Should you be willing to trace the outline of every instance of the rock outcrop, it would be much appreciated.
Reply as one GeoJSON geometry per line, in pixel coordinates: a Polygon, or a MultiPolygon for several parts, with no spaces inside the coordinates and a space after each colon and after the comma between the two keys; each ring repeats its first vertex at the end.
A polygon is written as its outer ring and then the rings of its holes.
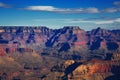
{"type": "Polygon", "coordinates": [[[61,64],[57,65],[58,66],[53,68],[58,69],[60,70],[56,71],[58,70],[54,70],[43,79],[49,79],[50,75],[53,76],[50,74],[54,74],[54,76],[57,76],[52,78],[54,80],[113,80],[111,79],[119,80],[120,78],[118,75],[120,74],[119,71],[120,73],[120,61],[119,63],[120,58],[118,57],[120,57],[119,53],[114,53],[111,59],[112,60],[105,60],[93,59],[89,61],[84,61],[80,60],[82,61],[78,60],[76,61],[72,60],[68,60],[64,62],[60,65],[61,64]]]}
{"type": "Polygon", "coordinates": [[[25,48],[36,49],[37,46],[42,47],[49,47],[54,48],[54,47],[58,49],[60,51],[58,52],[67,51],[74,48],[74,49],[78,50],[78,49],[86,46],[88,49],[93,50],[97,50],[101,48],[109,50],[115,50],[120,49],[119,44],[120,46],[120,30],[107,30],[99,28],[95,29],[94,29],[91,31],[85,31],[76,26],[72,27],[67,26],[63,28],[59,29],[54,29],[54,30],[44,27],[36,27],[20,26],[8,27],[10,26],[2,27],[1,25],[0,30],[0,44],[6,48],[14,47],[15,48],[25,48]],[[6,47],[3,45],[7,45],[6,47]]]}
{"type": "Polygon", "coordinates": [[[30,27],[26,26],[26,27],[21,26],[17,27],[10,27],[6,26],[8,27],[0,27],[0,80],[27,80],[25,79],[32,80],[119,80],[120,64],[120,30],[107,30],[99,28],[95,29],[91,31],[85,31],[81,29],[78,27],[66,27],[59,29],[51,29],[44,27],[30,27]]]}
{"type": "Polygon", "coordinates": [[[120,30],[107,30],[99,28],[95,29],[92,29],[94,30],[87,32],[88,37],[89,41],[88,40],[88,45],[90,45],[91,50],[99,49],[100,47],[107,48],[109,50],[115,50],[119,48],[119,43],[120,39],[119,35],[120,37],[120,30]],[[104,47],[105,46],[107,47],[104,47]],[[113,46],[115,47],[112,47],[113,46]]]}

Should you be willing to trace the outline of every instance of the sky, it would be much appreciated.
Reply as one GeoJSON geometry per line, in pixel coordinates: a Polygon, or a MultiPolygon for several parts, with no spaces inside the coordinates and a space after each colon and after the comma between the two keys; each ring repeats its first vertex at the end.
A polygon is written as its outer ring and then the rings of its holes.
{"type": "Polygon", "coordinates": [[[120,29],[120,0],[0,0],[0,26],[46,26],[53,29],[61,28],[65,26],[78,26],[82,29],[86,30],[90,30],[99,27],[107,29],[120,29]]]}

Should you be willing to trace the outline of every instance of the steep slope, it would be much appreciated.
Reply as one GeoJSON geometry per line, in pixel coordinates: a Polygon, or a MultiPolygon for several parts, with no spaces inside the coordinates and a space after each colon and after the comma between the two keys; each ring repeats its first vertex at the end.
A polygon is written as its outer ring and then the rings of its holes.
{"type": "Polygon", "coordinates": [[[70,46],[77,46],[86,45],[87,41],[87,39],[86,32],[78,27],[64,27],[64,28],[56,30],[54,30],[54,32],[53,36],[49,39],[48,40],[46,43],[46,46],[49,47],[58,47],[59,49],[59,51],[66,51],[72,47],[70,46]]]}
{"type": "Polygon", "coordinates": [[[120,40],[120,30],[107,30],[99,28],[95,29],[92,29],[94,30],[87,32],[88,38],[89,39],[88,44],[89,45],[91,50],[99,49],[100,47],[105,48],[107,48],[109,50],[115,50],[119,48],[120,40]],[[113,46],[115,47],[112,47],[113,46]]]}
{"type": "Polygon", "coordinates": [[[99,28],[91,30],[92,31],[85,31],[75,26],[70,26],[59,29],[51,29],[44,27],[33,27],[23,26],[11,27],[5,26],[7,27],[0,27],[0,76],[0,80],[27,80],[25,79],[32,80],[44,80],[42,79],[51,80],[115,80],[113,79],[119,80],[120,60],[120,30],[107,30],[99,28]]]}

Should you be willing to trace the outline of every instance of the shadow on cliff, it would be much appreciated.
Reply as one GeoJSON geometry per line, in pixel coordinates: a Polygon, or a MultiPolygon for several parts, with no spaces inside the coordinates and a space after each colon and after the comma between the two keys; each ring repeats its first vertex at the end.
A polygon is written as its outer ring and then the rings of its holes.
{"type": "Polygon", "coordinates": [[[68,80],[67,75],[68,77],[68,74],[72,73],[76,68],[82,64],[83,63],[79,63],[75,62],[75,63],[69,66],[65,69],[65,74],[62,78],[62,80],[68,80]]]}
{"type": "Polygon", "coordinates": [[[120,66],[113,66],[111,72],[115,75],[107,77],[105,80],[120,80],[120,66]]]}

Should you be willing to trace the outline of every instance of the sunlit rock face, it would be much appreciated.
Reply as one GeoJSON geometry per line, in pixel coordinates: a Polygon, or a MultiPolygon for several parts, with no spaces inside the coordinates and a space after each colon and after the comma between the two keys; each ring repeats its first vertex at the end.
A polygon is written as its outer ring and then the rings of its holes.
{"type": "Polygon", "coordinates": [[[73,60],[68,60],[63,63],[63,67],[66,68],[70,65],[74,64],[76,62],[73,60]]]}
{"type": "Polygon", "coordinates": [[[120,61],[119,63],[120,58],[119,53],[114,53],[112,56],[111,60],[105,60],[93,59],[89,61],[84,61],[80,60],[76,61],[72,60],[67,60],[60,65],[56,65],[58,66],[53,68],[58,69],[58,72],[57,70],[53,71],[48,75],[47,75],[45,79],[49,79],[50,75],[53,74],[55,74],[53,75],[57,77],[51,79],[56,80],[56,79],[59,80],[110,80],[114,79],[112,80],[116,79],[115,80],[119,79],[119,75],[118,77],[120,69],[119,65],[120,67],[120,61]]]}
{"type": "Polygon", "coordinates": [[[88,61],[86,64],[86,62],[78,66],[74,71],[67,75],[68,80],[105,80],[109,80],[108,77],[109,79],[109,76],[116,76],[116,78],[113,77],[112,79],[110,78],[110,80],[111,80],[113,79],[117,79],[115,80],[119,79],[119,75],[118,77],[120,69],[118,66],[120,66],[120,61],[119,63],[120,57],[119,59],[120,55],[119,53],[114,53],[111,60],[107,61],[103,60],[92,59],[94,60],[88,61]]]}

